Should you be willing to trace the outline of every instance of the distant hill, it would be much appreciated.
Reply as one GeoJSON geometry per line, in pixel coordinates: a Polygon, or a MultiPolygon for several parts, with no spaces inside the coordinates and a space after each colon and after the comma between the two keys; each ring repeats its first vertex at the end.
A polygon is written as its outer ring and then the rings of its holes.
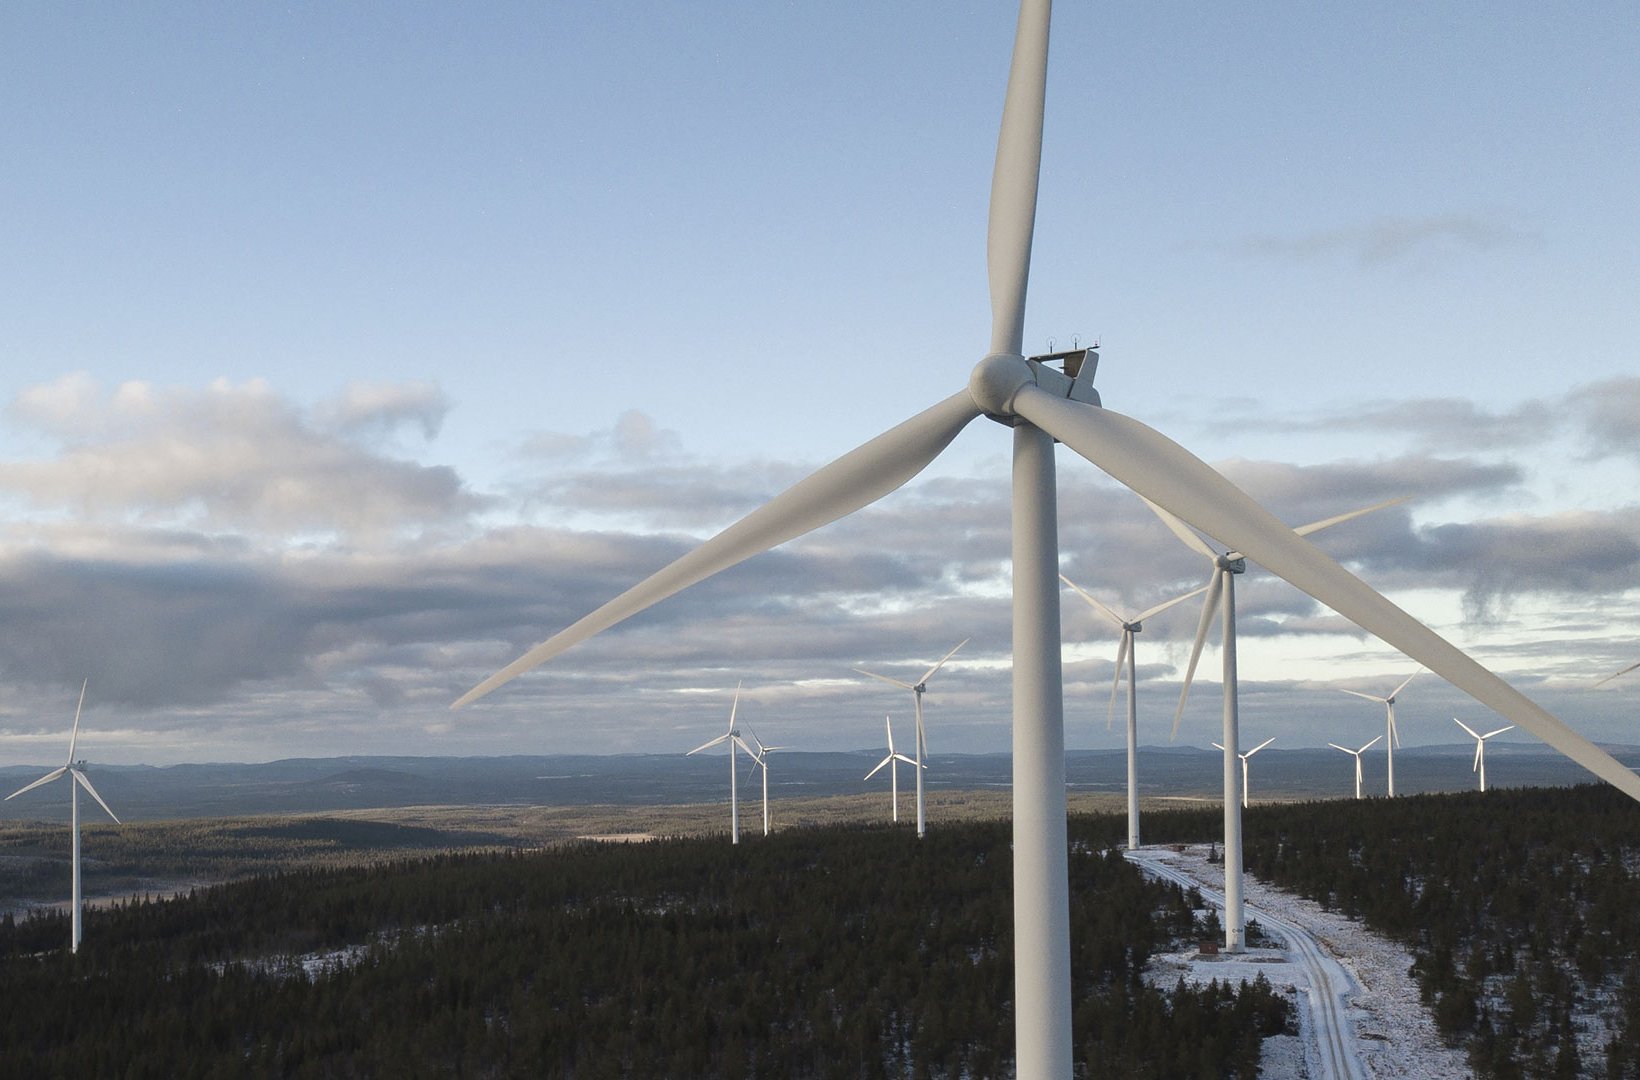
{"type": "MultiPolygon", "coordinates": [[[[504,757],[392,757],[295,758],[259,764],[211,763],[158,767],[91,764],[88,769],[102,796],[127,821],[430,805],[665,805],[727,800],[727,765],[722,756],[644,755],[521,755],[504,757]]],[[[1347,797],[1353,793],[1353,766],[1349,756],[1328,748],[1285,750],[1272,746],[1252,759],[1251,787],[1254,800],[1347,797]]],[[[862,778],[881,757],[881,749],[848,752],[783,752],[770,761],[770,795],[774,799],[887,791],[886,777],[862,778]]],[[[1191,747],[1143,747],[1140,754],[1141,794],[1216,799],[1221,788],[1220,753],[1191,747]]],[[[1403,748],[1395,755],[1399,794],[1473,789],[1472,743],[1403,748]]],[[[1549,749],[1531,744],[1491,743],[1488,748],[1488,783],[1495,787],[1568,785],[1590,781],[1589,774],[1549,749]]],[[[1006,754],[933,756],[926,781],[935,790],[1006,789],[1011,783],[1011,758],[1006,754]]],[[[1125,753],[1119,749],[1067,753],[1067,781],[1072,791],[1120,793],[1125,785],[1125,753]]],[[[67,820],[68,794],[58,785],[0,804],[0,820],[67,820]]],[[[1365,792],[1384,794],[1384,755],[1377,746],[1365,756],[1365,792]]],[[[12,790],[38,777],[48,765],[0,766],[0,785],[12,790]]],[[[1640,765],[1640,746],[1606,747],[1630,768],[1640,765]]],[[[742,799],[756,799],[756,787],[742,759],[742,799]]],[[[914,783],[908,767],[901,774],[902,791],[914,783]]]]}

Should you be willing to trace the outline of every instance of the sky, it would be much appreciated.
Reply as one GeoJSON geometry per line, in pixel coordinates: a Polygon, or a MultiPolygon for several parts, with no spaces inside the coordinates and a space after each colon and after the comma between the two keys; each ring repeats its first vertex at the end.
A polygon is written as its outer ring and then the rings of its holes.
{"type": "MultiPolygon", "coordinates": [[[[984,218],[1015,11],[1006,4],[633,4],[4,6],[0,18],[0,535],[0,762],[55,763],[87,678],[82,754],[105,762],[253,761],[328,754],[681,753],[720,731],[739,682],[742,720],[766,741],[818,750],[878,746],[884,712],[909,725],[911,696],[853,673],[858,666],[909,679],[966,637],[927,695],[932,752],[1000,752],[1009,746],[1008,439],[976,421],[924,475],[869,509],[696,587],[455,714],[447,705],[480,679],[822,464],[961,388],[989,341],[984,218]]],[[[1099,341],[1102,400],[1181,441],[1294,525],[1399,495],[1409,501],[1316,537],[1337,558],[1592,739],[1639,744],[1640,676],[1591,685],[1640,657],[1640,369],[1634,283],[1640,280],[1640,25],[1630,5],[1394,3],[1358,7],[1061,4],[1054,18],[1043,169],[1026,328],[1028,352],[1099,341]]],[[[1387,694],[1415,665],[1256,569],[1240,585],[1243,740],[1291,747],[1367,741],[1383,713],[1337,688],[1387,694]]],[[[1206,571],[1125,489],[1060,450],[1062,569],[1086,589],[1130,613],[1202,582],[1206,571]]],[[[1116,638],[1069,593],[1064,604],[1068,745],[1118,747],[1105,721],[1116,638]]],[[[1196,610],[1185,603],[1140,635],[1141,741],[1166,743],[1196,610]]],[[[1405,692],[1397,716],[1409,744],[1454,742],[1493,716],[1428,674],[1405,692]]],[[[1202,747],[1218,735],[1215,657],[1209,654],[1178,739],[1202,747]]]]}

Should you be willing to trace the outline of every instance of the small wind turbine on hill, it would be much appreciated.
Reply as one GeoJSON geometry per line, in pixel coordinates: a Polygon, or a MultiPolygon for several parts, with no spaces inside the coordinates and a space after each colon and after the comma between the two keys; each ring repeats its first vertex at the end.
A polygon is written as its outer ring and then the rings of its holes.
{"type": "Polygon", "coordinates": [[[84,763],[75,761],[74,756],[81,713],[89,679],[83,682],[74,720],[65,765],[49,772],[5,798],[9,800],[28,791],[52,782],[66,775],[70,777],[71,805],[71,952],[76,952],[82,938],[82,890],[80,824],[78,789],[83,786],[87,791],[118,825],[119,819],[94,788],[83,770],[84,763]]]}
{"type": "MultiPolygon", "coordinates": [[[[755,746],[755,752],[747,747],[747,752],[753,756],[752,769],[762,768],[762,801],[763,833],[766,837],[770,831],[770,822],[768,788],[768,755],[788,748],[783,746],[766,746],[748,727],[748,731],[755,746]]],[[[741,746],[745,748],[743,741],[741,746]]]]}
{"type": "Polygon", "coordinates": [[[1128,848],[1136,851],[1140,846],[1140,829],[1137,772],[1137,729],[1135,635],[1141,631],[1143,622],[1204,591],[1205,586],[1156,605],[1129,619],[1124,618],[1062,574],[1060,579],[1086,601],[1093,609],[1119,628],[1120,636],[1110,701],[1107,711],[1107,730],[1110,726],[1117,694],[1125,671],[1129,687],[1127,703],[1127,770],[1128,848]]]}
{"type": "Polygon", "coordinates": [[[737,745],[751,756],[757,757],[751,749],[742,739],[735,723],[741,686],[737,683],[726,732],[688,752],[687,757],[726,742],[729,744],[729,766],[731,801],[731,841],[737,845],[739,841],[737,774],[735,759],[735,749],[737,745]]]}
{"type": "MultiPolygon", "coordinates": [[[[1023,355],[1025,308],[1040,169],[1051,6],[1049,0],[1021,0],[993,173],[987,249],[993,327],[987,349],[960,391],[829,464],[619,596],[538,644],[461,696],[452,706],[460,708],[575,645],[710,576],[863,508],[900,487],[928,466],[970,422],[984,415],[1008,430],[1013,452],[1012,497],[1013,851],[1016,1073],[1027,1080],[1072,1075],[1072,1009],[1057,508],[1054,451],[1056,441],[1223,545],[1241,552],[1640,801],[1640,777],[1315,548],[1189,451],[1143,423],[1104,407],[1093,384],[1098,357],[1091,349],[1030,359],[1023,355]]],[[[704,383],[701,389],[720,400],[729,387],[704,383]]],[[[866,387],[861,396],[876,400],[881,387],[866,387]]]]}
{"type": "Polygon", "coordinates": [[[1353,756],[1354,760],[1355,799],[1359,800],[1363,798],[1362,789],[1363,774],[1362,765],[1362,756],[1366,750],[1377,743],[1384,736],[1377,736],[1359,749],[1351,749],[1331,742],[1327,745],[1353,756]]]}
{"type": "MultiPolygon", "coordinates": [[[[1251,756],[1274,742],[1273,736],[1252,749],[1238,754],[1241,763],[1242,781],[1241,789],[1242,808],[1247,808],[1249,804],[1248,762],[1251,756]]],[[[1224,747],[1215,741],[1212,746],[1222,751],[1224,747]]]]}
{"type": "Polygon", "coordinates": [[[1464,730],[1476,740],[1476,751],[1471,771],[1478,772],[1479,780],[1479,790],[1483,793],[1486,789],[1486,779],[1484,759],[1484,748],[1487,740],[1512,729],[1514,725],[1506,726],[1483,734],[1479,734],[1458,718],[1454,717],[1454,721],[1464,730]]]}
{"type": "Polygon", "coordinates": [[[894,741],[890,719],[885,714],[885,727],[887,731],[887,754],[863,779],[868,780],[886,766],[890,768],[892,805],[891,820],[897,824],[898,818],[898,799],[897,764],[903,762],[918,768],[918,763],[895,750],[894,741]]]}
{"type": "Polygon", "coordinates": [[[926,690],[928,682],[969,639],[964,639],[924,673],[916,683],[908,683],[886,676],[856,668],[857,672],[912,692],[914,696],[915,712],[915,743],[917,835],[920,839],[925,833],[924,773],[927,769],[926,735],[923,716],[922,697],[926,690]]]}
{"type": "Polygon", "coordinates": [[[1398,729],[1396,724],[1394,707],[1399,694],[1417,675],[1419,671],[1414,671],[1385,698],[1357,691],[1340,688],[1341,692],[1365,699],[1382,703],[1386,708],[1387,793],[1390,798],[1395,796],[1393,754],[1399,744],[1398,729]]]}

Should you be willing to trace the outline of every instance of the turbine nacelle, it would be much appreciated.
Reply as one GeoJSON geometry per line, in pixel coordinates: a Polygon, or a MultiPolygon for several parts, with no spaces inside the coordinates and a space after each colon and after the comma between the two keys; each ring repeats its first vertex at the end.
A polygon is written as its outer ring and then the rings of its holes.
{"type": "Polygon", "coordinates": [[[1099,356],[1091,349],[1026,358],[1019,354],[993,353],[980,361],[969,376],[969,392],[976,406],[988,417],[1010,427],[1019,421],[1013,404],[1020,391],[1027,386],[1035,386],[1055,396],[1097,406],[1102,403],[1093,383],[1099,356]],[[1064,371],[1050,366],[1053,361],[1063,362],[1064,371]]]}

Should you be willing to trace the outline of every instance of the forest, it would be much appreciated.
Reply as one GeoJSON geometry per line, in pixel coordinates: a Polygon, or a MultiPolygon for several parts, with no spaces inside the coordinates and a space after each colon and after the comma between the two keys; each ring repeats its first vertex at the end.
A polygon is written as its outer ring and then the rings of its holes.
{"type": "MultiPolygon", "coordinates": [[[[797,827],[731,847],[722,836],[620,844],[582,842],[542,851],[455,853],[352,868],[318,867],[267,873],[167,901],[139,900],[90,914],[80,954],[68,955],[64,915],[0,920],[0,1050],[7,1074],[149,1077],[284,1076],[642,1076],[943,1077],[1007,1075],[1013,1053],[1010,828],[1005,822],[941,825],[919,843],[906,828],[797,827]]],[[[1074,1024],[1079,1077],[1254,1077],[1262,1036],[1292,1029],[1292,1007],[1263,981],[1245,987],[1151,988],[1139,977],[1151,952],[1199,937],[1199,898],[1142,877],[1116,852],[1117,818],[1077,818],[1072,829],[1074,1024]]]]}

